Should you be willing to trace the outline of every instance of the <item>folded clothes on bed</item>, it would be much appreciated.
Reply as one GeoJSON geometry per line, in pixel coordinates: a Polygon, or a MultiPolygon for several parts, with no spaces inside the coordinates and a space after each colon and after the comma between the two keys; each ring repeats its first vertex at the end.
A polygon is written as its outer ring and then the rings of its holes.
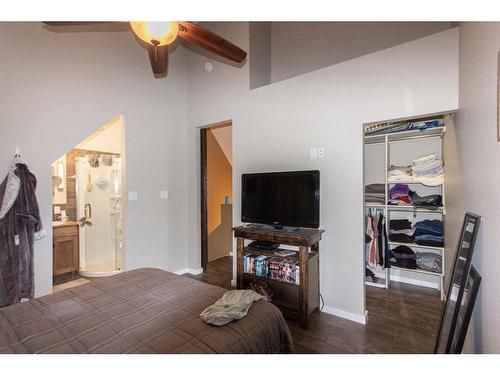
{"type": "Polygon", "coordinates": [[[201,312],[200,317],[206,323],[217,326],[222,326],[234,320],[238,320],[246,316],[248,311],[254,302],[264,299],[266,298],[252,290],[232,290],[227,292],[218,300],[213,304],[207,307],[201,312]]]}

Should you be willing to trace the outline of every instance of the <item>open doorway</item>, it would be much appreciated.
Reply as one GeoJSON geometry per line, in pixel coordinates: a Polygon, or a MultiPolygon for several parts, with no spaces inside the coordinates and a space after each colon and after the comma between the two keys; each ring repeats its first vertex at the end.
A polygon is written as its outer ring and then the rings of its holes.
{"type": "Polygon", "coordinates": [[[53,268],[54,290],[58,290],[85,282],[86,278],[108,276],[121,272],[124,267],[123,211],[123,205],[124,153],[124,117],[120,115],[52,163],[53,189],[52,201],[53,211],[53,268]]]}
{"type": "Polygon", "coordinates": [[[231,284],[232,274],[232,206],[233,195],[232,176],[232,124],[230,121],[200,129],[201,153],[201,261],[205,276],[216,278],[217,283],[229,288],[231,284]]]}

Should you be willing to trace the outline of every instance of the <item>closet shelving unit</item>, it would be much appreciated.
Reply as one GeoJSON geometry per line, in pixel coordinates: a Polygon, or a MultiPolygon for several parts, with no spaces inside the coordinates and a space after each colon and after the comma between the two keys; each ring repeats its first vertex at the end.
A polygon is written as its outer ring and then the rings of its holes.
{"type": "MultiPolygon", "coordinates": [[[[385,181],[381,181],[385,186],[385,204],[374,204],[364,203],[364,209],[382,210],[385,218],[387,231],[389,231],[389,225],[392,212],[407,212],[415,217],[420,213],[429,214],[434,214],[440,218],[443,222],[446,214],[445,195],[445,188],[444,183],[434,188],[441,190],[439,191],[442,196],[442,207],[436,208],[430,208],[416,207],[412,205],[388,205],[389,191],[392,185],[399,184],[416,185],[424,185],[414,181],[402,181],[392,182],[387,179],[388,173],[391,163],[390,155],[391,149],[391,144],[398,142],[417,141],[437,137],[441,139],[441,159],[444,160],[444,152],[443,141],[446,131],[446,124],[451,113],[443,113],[433,115],[423,116],[394,121],[365,124],[364,127],[380,124],[400,123],[401,121],[414,122],[439,118],[443,118],[445,125],[441,127],[432,128],[425,130],[412,130],[376,135],[364,135],[364,145],[379,144],[383,144],[385,151],[384,171],[385,181]]],[[[433,272],[421,269],[414,269],[392,266],[384,269],[384,277],[378,277],[379,282],[373,282],[365,280],[365,285],[388,289],[391,278],[391,269],[400,270],[419,274],[432,275],[439,279],[439,287],[441,295],[441,299],[444,299],[445,256],[445,252],[444,247],[429,246],[421,245],[414,243],[404,243],[389,241],[388,244],[391,248],[401,245],[406,246],[417,252],[422,251],[430,251],[438,253],[441,257],[441,273],[433,272]]]]}

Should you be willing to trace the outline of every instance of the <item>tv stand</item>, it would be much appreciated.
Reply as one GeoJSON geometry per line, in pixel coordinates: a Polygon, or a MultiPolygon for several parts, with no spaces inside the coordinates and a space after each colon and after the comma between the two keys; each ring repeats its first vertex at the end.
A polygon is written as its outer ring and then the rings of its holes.
{"type": "Polygon", "coordinates": [[[310,314],[320,310],[319,283],[319,242],[322,236],[323,230],[306,228],[294,228],[290,230],[276,230],[269,226],[255,225],[247,225],[233,228],[237,243],[237,289],[245,289],[250,281],[257,280],[265,281],[270,287],[274,294],[272,303],[279,307],[286,317],[298,320],[304,328],[308,328],[310,314]],[[244,273],[244,255],[263,255],[269,257],[289,259],[299,262],[299,283],[293,283],[247,273],[244,273]],[[298,247],[296,254],[288,256],[275,255],[273,251],[252,248],[244,245],[246,240],[268,241],[298,247]]]}

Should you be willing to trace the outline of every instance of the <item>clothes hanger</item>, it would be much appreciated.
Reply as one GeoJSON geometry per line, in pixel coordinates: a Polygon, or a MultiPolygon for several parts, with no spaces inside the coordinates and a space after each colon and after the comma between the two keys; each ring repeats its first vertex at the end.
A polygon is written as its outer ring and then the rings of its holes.
{"type": "Polygon", "coordinates": [[[21,157],[19,146],[15,148],[14,158],[12,164],[13,169],[16,165],[17,164],[25,164],[24,160],[21,157]]]}

